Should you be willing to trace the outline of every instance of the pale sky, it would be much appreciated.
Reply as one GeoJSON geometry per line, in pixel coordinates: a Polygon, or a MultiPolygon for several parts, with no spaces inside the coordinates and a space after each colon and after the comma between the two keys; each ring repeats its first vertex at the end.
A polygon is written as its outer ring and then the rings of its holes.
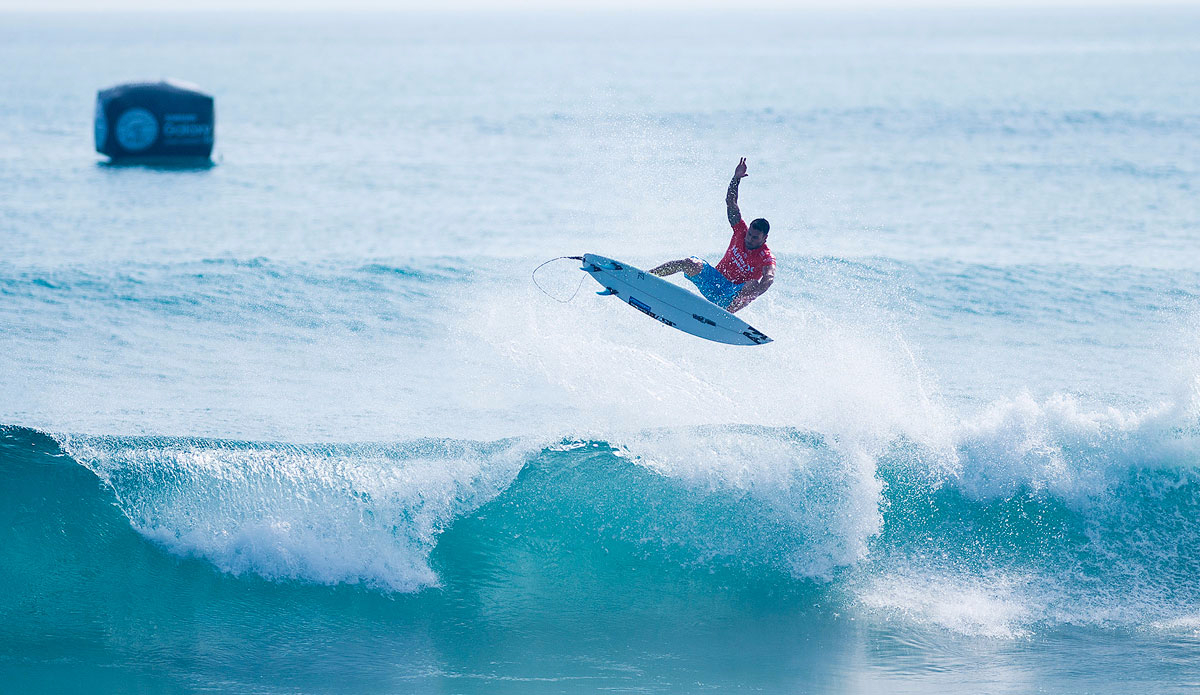
{"type": "Polygon", "coordinates": [[[654,10],[718,9],[735,11],[753,9],[911,8],[1056,7],[1143,7],[1150,4],[1198,7],[1200,0],[1167,0],[1149,3],[1137,0],[0,0],[0,11],[201,11],[205,10],[282,11],[344,10],[377,11],[496,10],[569,10],[573,9],[654,10]]]}

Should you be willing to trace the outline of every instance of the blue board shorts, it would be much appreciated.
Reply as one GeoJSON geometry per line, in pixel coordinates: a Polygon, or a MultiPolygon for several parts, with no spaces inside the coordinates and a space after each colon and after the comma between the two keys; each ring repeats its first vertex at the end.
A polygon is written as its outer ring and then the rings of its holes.
{"type": "Polygon", "coordinates": [[[743,288],[744,284],[735,284],[719,272],[716,268],[699,258],[691,257],[703,263],[703,268],[697,276],[692,276],[685,273],[685,277],[695,285],[703,296],[711,302],[722,308],[726,308],[743,288]]]}

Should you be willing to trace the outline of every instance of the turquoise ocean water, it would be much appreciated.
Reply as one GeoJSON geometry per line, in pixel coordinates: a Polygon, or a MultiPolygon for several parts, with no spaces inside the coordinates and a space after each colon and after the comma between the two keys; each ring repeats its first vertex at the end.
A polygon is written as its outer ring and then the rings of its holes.
{"type": "Polygon", "coordinates": [[[0,17],[0,686],[13,692],[482,693],[636,692],[1053,693],[1193,692],[1200,676],[1200,11],[1149,10],[534,14],[7,14],[0,17]],[[531,270],[552,257],[595,252],[644,266],[695,253],[715,262],[728,240],[723,193],[739,156],[749,159],[741,210],[770,219],[779,280],[744,316],[776,341],[753,349],[711,344],[658,325],[608,297],[566,260],[531,270]],[[94,92],[120,82],[165,77],[193,80],[217,98],[215,167],[109,166],[91,151],[94,92]]]}

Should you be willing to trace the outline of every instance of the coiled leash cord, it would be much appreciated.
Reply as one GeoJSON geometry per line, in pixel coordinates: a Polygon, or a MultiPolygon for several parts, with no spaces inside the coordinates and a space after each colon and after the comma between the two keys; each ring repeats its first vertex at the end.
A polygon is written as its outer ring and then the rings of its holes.
{"type": "Polygon", "coordinates": [[[568,303],[572,301],[578,293],[586,277],[581,277],[579,283],[570,297],[565,300],[560,299],[551,294],[537,282],[536,273],[542,268],[550,263],[561,260],[576,260],[581,261],[584,259],[580,256],[561,256],[549,260],[536,267],[531,273],[531,279],[533,283],[542,293],[560,303],[568,303]]]}

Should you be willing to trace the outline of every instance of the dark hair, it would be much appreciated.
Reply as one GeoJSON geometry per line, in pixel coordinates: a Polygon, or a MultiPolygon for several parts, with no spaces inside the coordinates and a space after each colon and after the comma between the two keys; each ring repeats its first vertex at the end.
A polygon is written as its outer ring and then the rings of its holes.
{"type": "Polygon", "coordinates": [[[769,233],[770,227],[769,222],[763,218],[757,218],[750,223],[749,228],[760,231],[764,234],[769,233]]]}

